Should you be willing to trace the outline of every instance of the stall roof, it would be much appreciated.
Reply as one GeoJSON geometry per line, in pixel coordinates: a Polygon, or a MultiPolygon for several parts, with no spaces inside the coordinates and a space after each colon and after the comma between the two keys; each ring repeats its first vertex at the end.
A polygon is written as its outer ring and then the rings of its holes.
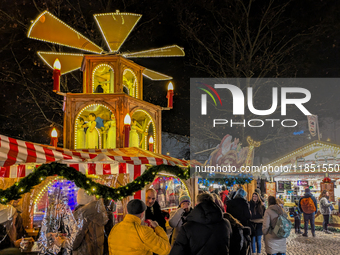
{"type": "MultiPolygon", "coordinates": [[[[338,145],[322,141],[313,141],[291,152],[268,163],[267,162],[267,166],[290,166],[290,167],[294,166],[298,167],[296,172],[294,168],[289,172],[284,172],[284,174],[290,174],[300,171],[301,166],[315,164],[316,169],[318,165],[323,166],[324,163],[331,164],[340,164],[340,145],[338,145]]],[[[277,173],[273,174],[277,176],[277,173]]]]}
{"type": "Polygon", "coordinates": [[[114,149],[104,149],[70,150],[62,148],[58,148],[19,140],[0,135],[0,167],[8,167],[12,165],[31,163],[43,164],[58,161],[64,163],[75,163],[86,162],[109,163],[115,161],[120,163],[124,163],[136,165],[143,165],[147,164],[154,165],[159,165],[163,164],[170,165],[186,166],[190,165],[187,161],[178,159],[168,156],[155,153],[134,147],[114,149]]]}
{"type": "Polygon", "coordinates": [[[340,152],[340,145],[332,144],[327,142],[319,141],[313,141],[289,153],[270,162],[266,165],[284,165],[292,163],[292,159],[304,158],[307,159],[314,159],[317,157],[337,157],[340,152]]]}

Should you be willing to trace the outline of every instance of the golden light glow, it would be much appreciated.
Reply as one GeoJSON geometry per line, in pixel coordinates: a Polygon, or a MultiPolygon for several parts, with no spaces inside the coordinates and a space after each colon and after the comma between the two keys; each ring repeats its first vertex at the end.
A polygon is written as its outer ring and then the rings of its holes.
{"type": "Polygon", "coordinates": [[[174,78],[170,76],[168,76],[166,75],[149,69],[145,68],[143,71],[143,75],[148,78],[152,80],[170,80],[174,78]]]}
{"type": "Polygon", "coordinates": [[[53,65],[53,69],[61,70],[61,64],[58,58],[56,58],[53,65]]]}
{"type": "Polygon", "coordinates": [[[153,137],[151,135],[149,139],[149,144],[153,144],[154,142],[153,137]]]}
{"type": "Polygon", "coordinates": [[[270,166],[277,165],[284,165],[285,163],[289,164],[291,159],[294,158],[303,157],[301,156],[309,155],[322,149],[325,149],[333,151],[336,155],[340,153],[340,148],[338,145],[330,144],[318,141],[315,141],[310,143],[305,146],[301,147],[286,155],[267,164],[267,166],[272,165],[270,166]]]}
{"type": "Polygon", "coordinates": [[[84,55],[84,54],[65,53],[53,52],[37,52],[37,53],[42,60],[52,69],[54,69],[53,66],[55,59],[58,58],[62,66],[61,75],[68,73],[75,70],[80,69],[84,55]]]}
{"type": "Polygon", "coordinates": [[[174,90],[174,88],[172,83],[171,81],[168,85],[168,92],[170,90],[174,90]]]}
{"type": "Polygon", "coordinates": [[[91,52],[98,53],[102,53],[103,49],[98,46],[74,29],[47,11],[43,11],[34,21],[30,27],[27,36],[29,38],[47,42],[61,45],[86,51],[91,52]]]}
{"type": "MultiPolygon", "coordinates": [[[[134,82],[132,86],[132,95],[128,94],[133,97],[138,98],[138,92],[137,79],[136,74],[130,69],[128,68],[124,70],[123,75],[124,76],[128,75],[127,74],[127,73],[131,73],[134,77],[134,82]]],[[[128,92],[130,93],[130,89],[125,85],[127,84],[124,84],[122,85],[128,88],[128,92]]]]}
{"type": "Polygon", "coordinates": [[[173,46],[168,46],[159,48],[142,51],[131,53],[123,53],[122,55],[127,58],[136,58],[155,57],[180,57],[185,56],[184,49],[176,45],[171,45],[173,46]]]}
{"type": "Polygon", "coordinates": [[[53,128],[52,132],[51,133],[51,137],[55,138],[59,136],[58,135],[56,128],[53,128]]]}
{"type": "Polygon", "coordinates": [[[129,114],[127,113],[124,119],[124,125],[131,125],[131,118],[129,114]]]}
{"type": "Polygon", "coordinates": [[[95,67],[92,73],[92,93],[96,92],[95,91],[95,87],[94,89],[95,83],[95,76],[96,72],[99,68],[107,66],[108,67],[113,71],[114,69],[111,65],[103,63],[104,64],[100,64],[95,67]]]}
{"type": "MultiPolygon", "coordinates": [[[[111,112],[112,112],[108,107],[102,104],[91,104],[87,106],[82,109],[77,115],[76,120],[78,120],[81,114],[88,108],[93,106],[98,107],[100,106],[105,108],[111,112]]],[[[75,149],[86,149],[84,148],[76,148],[77,144],[77,137],[76,135],[73,137],[75,137],[74,139],[75,149]]],[[[74,127],[74,132],[75,132],[74,134],[77,134],[77,124],[75,124],[74,127]]],[[[95,128],[99,136],[100,138],[100,131],[96,128],[95,128]]],[[[99,148],[101,148],[101,139],[99,139],[99,148]]]]}
{"type": "MultiPolygon", "coordinates": [[[[147,133],[149,129],[150,124],[154,125],[153,126],[153,136],[155,136],[154,145],[156,149],[156,129],[155,124],[149,113],[147,111],[138,109],[139,110],[137,110],[132,114],[135,114],[137,112],[142,112],[146,114],[148,116],[149,120],[148,125],[147,123],[145,130],[143,131],[147,133]]],[[[146,136],[148,135],[145,135],[144,140],[144,145],[146,149],[147,147],[147,143],[148,141],[146,136]]]]}
{"type": "Polygon", "coordinates": [[[118,51],[135,26],[138,22],[142,15],[138,14],[130,13],[121,13],[117,10],[115,13],[111,13],[95,14],[94,17],[98,26],[99,26],[101,32],[110,51],[110,52],[114,52],[118,51]]]}

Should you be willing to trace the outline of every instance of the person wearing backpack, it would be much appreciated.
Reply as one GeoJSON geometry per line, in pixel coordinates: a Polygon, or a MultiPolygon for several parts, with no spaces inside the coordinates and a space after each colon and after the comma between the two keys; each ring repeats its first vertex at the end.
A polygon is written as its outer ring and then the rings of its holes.
{"type": "Polygon", "coordinates": [[[286,239],[289,235],[291,227],[291,222],[287,219],[287,215],[282,208],[278,205],[275,197],[269,195],[268,200],[268,207],[264,215],[264,219],[262,227],[262,231],[264,235],[265,247],[266,253],[269,255],[285,255],[286,251],[286,239]]]}
{"type": "Polygon", "coordinates": [[[306,187],[305,191],[305,195],[300,199],[299,204],[299,210],[303,212],[304,220],[304,232],[303,236],[308,237],[308,222],[310,222],[311,226],[311,231],[314,238],[315,236],[315,214],[317,210],[317,202],[316,198],[312,195],[310,189],[306,187]]]}

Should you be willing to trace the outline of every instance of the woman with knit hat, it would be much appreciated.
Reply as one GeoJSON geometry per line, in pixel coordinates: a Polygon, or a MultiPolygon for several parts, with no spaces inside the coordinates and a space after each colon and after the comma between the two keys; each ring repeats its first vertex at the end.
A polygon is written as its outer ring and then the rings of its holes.
{"type": "Polygon", "coordinates": [[[181,227],[186,222],[186,218],[192,209],[191,204],[191,199],[189,195],[185,192],[184,192],[180,194],[179,202],[179,206],[177,210],[176,211],[172,211],[170,214],[169,224],[173,229],[172,235],[170,241],[171,245],[173,245],[181,227]]]}

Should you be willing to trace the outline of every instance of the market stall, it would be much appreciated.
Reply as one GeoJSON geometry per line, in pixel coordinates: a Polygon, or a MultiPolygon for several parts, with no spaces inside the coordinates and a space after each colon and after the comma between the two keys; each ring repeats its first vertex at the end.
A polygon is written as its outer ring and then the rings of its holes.
{"type": "MultiPolygon", "coordinates": [[[[340,146],[338,145],[320,141],[314,141],[289,153],[267,164],[267,168],[271,167],[272,170],[269,174],[275,183],[276,193],[276,197],[282,198],[284,200],[286,208],[293,207],[298,199],[304,195],[305,188],[309,188],[314,196],[318,199],[323,189],[326,189],[330,194],[330,201],[336,202],[331,219],[331,224],[338,226],[340,223],[340,217],[337,216],[339,209],[340,190],[338,186],[340,183],[340,146]]],[[[316,224],[322,224],[322,215],[319,215],[316,219],[316,224]]]]}
{"type": "MultiPolygon", "coordinates": [[[[188,167],[189,163],[183,160],[179,160],[165,155],[162,155],[136,148],[127,148],[108,150],[98,150],[90,152],[89,150],[70,150],[26,142],[0,135],[0,165],[1,189],[5,189],[11,186],[17,182],[22,178],[34,172],[34,168],[46,163],[57,161],[63,163],[88,176],[97,182],[110,187],[120,187],[132,182],[137,178],[142,175],[147,168],[151,166],[164,165],[188,167]]],[[[76,196],[77,192],[77,188],[73,182],[57,176],[52,176],[46,178],[29,193],[24,193],[22,201],[23,213],[22,213],[25,229],[34,236],[36,231],[41,225],[42,218],[51,202],[55,199],[55,196],[66,196],[70,208],[73,209],[77,206],[76,196]]],[[[159,174],[151,185],[159,191],[158,199],[165,209],[173,208],[177,206],[178,198],[176,199],[180,190],[185,190],[191,195],[191,185],[189,180],[186,184],[174,175],[163,172],[159,174]]],[[[117,222],[121,220],[125,212],[123,211],[124,205],[128,200],[127,198],[121,201],[117,201],[115,215],[117,222]]],[[[145,199],[144,190],[134,192],[133,198],[145,199]]]]}

